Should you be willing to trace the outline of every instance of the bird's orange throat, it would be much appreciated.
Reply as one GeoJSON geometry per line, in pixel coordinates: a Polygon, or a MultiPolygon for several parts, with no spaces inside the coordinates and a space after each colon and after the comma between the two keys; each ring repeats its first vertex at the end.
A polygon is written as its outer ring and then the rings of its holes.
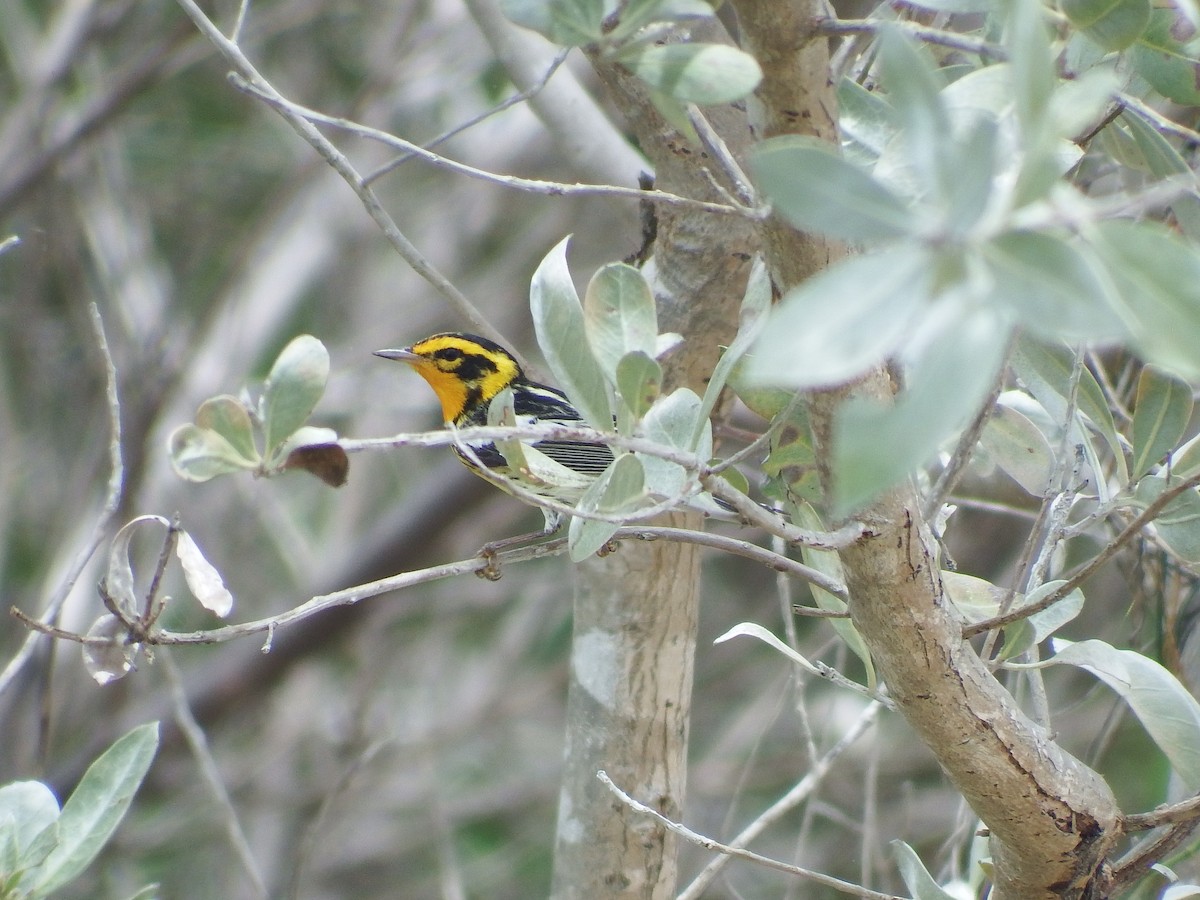
{"type": "Polygon", "coordinates": [[[444,422],[448,424],[456,422],[461,415],[468,402],[469,386],[451,372],[445,372],[426,360],[413,360],[408,363],[426,380],[437,396],[442,408],[444,422]]]}

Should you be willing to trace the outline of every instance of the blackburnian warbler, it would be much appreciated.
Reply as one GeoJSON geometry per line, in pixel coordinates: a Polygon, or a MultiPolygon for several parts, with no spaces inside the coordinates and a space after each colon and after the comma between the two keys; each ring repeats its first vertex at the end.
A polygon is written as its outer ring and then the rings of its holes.
{"type": "MultiPolygon", "coordinates": [[[[460,428],[488,425],[488,410],[493,399],[506,388],[513,390],[513,411],[519,425],[537,423],[583,425],[583,417],[560,390],[530,380],[514,357],[496,342],[475,335],[459,333],[439,333],[418,342],[407,348],[375,351],[376,356],[407,363],[430,384],[440,402],[445,424],[460,428]]],[[[535,494],[573,505],[589,484],[615,459],[610,447],[598,442],[542,440],[529,445],[579,477],[543,485],[522,481],[520,485],[535,494]]],[[[505,488],[504,478],[513,475],[505,458],[492,442],[471,442],[454,448],[461,461],[478,475],[482,466],[501,479],[487,479],[505,488]]],[[[547,532],[558,526],[558,517],[547,511],[547,532]]]]}
{"type": "MultiPolygon", "coordinates": [[[[512,390],[512,408],[517,424],[556,424],[572,426],[584,425],[584,418],[561,390],[530,380],[512,354],[489,339],[466,333],[437,333],[406,348],[375,351],[376,356],[408,363],[432,387],[440,402],[446,425],[459,428],[488,425],[490,403],[505,389],[512,390]]],[[[453,448],[466,467],[522,500],[531,495],[574,506],[588,488],[614,460],[612,448],[598,441],[536,440],[522,442],[543,455],[542,472],[550,466],[550,477],[540,479],[535,472],[514,472],[504,454],[490,441],[462,441],[453,448]]],[[[727,521],[742,521],[734,508],[721,499],[693,491],[678,498],[679,506],[727,521]]],[[[501,547],[557,531],[563,517],[557,511],[541,505],[546,527],[540,532],[491,543],[480,552],[491,557],[501,547]]],[[[482,572],[485,577],[498,577],[498,570],[482,572]]]]}

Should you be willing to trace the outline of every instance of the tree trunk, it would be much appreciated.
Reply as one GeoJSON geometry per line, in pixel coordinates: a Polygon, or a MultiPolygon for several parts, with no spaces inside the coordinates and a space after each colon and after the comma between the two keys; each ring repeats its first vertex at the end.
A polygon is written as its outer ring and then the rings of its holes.
{"type": "MultiPolygon", "coordinates": [[[[681,816],[686,779],[686,754],[698,609],[699,555],[694,545],[623,542],[609,557],[584,563],[577,569],[564,768],[555,851],[552,896],[558,900],[601,897],[669,898],[675,893],[675,837],[647,817],[630,813],[595,776],[604,769],[617,785],[674,820],[681,816]]],[[[694,528],[698,523],[676,513],[673,524],[694,528]]]]}
{"type": "MultiPolygon", "coordinates": [[[[675,837],[643,817],[633,816],[596,780],[596,771],[603,768],[620,788],[674,819],[682,817],[699,590],[698,556],[693,546],[663,543],[638,546],[625,542],[614,556],[577,569],[572,673],[567,714],[566,761],[560,803],[552,895],[558,900],[579,897],[669,898],[675,894],[675,837]]],[[[686,343],[665,361],[664,392],[685,385],[703,394],[706,377],[735,333],[754,243],[753,229],[742,220],[665,208],[658,210],[655,268],[660,331],[682,333],[686,343]]],[[[650,101],[643,84],[603,59],[592,61],[654,167],[657,188],[698,199],[722,200],[704,173],[709,164],[701,150],[662,119],[650,101]]],[[[743,113],[730,107],[705,111],[713,125],[736,154],[748,146],[749,132],[743,113]]],[[[696,515],[673,514],[674,523],[699,528],[696,515]]],[[[702,39],[729,39],[714,22],[715,32],[702,39]]],[[[710,168],[710,176],[727,183],[722,173],[710,168]]]]}
{"type": "MultiPolygon", "coordinates": [[[[1107,784],[1095,772],[1066,753],[1020,711],[962,635],[962,621],[945,599],[934,542],[921,517],[919,501],[910,485],[881,496],[854,516],[868,527],[862,540],[840,554],[850,593],[853,620],[870,649],[879,672],[900,709],[992,833],[993,900],[1106,896],[1104,861],[1118,830],[1119,812],[1107,784]]],[[[829,74],[826,40],[812,33],[810,23],[820,20],[821,7],[734,0],[746,42],[763,66],[765,79],[757,95],[764,105],[767,136],[796,132],[836,142],[836,91],[829,74]]],[[[763,243],[777,288],[786,292],[843,254],[841,249],[811,235],[801,234],[777,218],[766,223],[763,243]]],[[[890,403],[894,389],[887,374],[880,370],[853,387],[814,395],[810,406],[819,460],[829,461],[836,411],[851,393],[890,403]]]]}

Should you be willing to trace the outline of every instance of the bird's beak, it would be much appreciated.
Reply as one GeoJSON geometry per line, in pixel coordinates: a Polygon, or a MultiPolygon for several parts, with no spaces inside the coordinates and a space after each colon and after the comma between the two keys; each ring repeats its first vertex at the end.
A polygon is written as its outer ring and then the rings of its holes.
{"type": "Polygon", "coordinates": [[[374,351],[374,355],[387,359],[411,363],[421,358],[406,347],[405,349],[387,349],[374,351]]]}

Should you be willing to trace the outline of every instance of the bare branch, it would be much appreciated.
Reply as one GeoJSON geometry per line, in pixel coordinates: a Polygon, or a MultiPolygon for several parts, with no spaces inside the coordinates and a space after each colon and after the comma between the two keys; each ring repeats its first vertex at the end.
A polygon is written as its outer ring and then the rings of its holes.
{"type": "Polygon", "coordinates": [[[158,654],[165,674],[176,722],[197,764],[201,775],[216,803],[230,844],[249,878],[256,896],[266,898],[271,895],[252,852],[215,759],[210,751],[205,733],[192,713],[181,673],[167,648],[163,648],[158,654]]]}
{"type": "Polygon", "coordinates": [[[270,101],[269,105],[347,182],[399,255],[444,298],[471,326],[491,338],[508,344],[498,330],[404,235],[371,189],[345,156],[306,119],[292,110],[289,104],[257,70],[237,45],[222,33],[193,0],[177,0],[180,6],[197,27],[256,94],[270,101]]]}
{"type": "Polygon", "coordinates": [[[38,621],[34,620],[13,608],[12,613],[29,624],[37,623],[0,675],[0,697],[13,684],[32,655],[42,634],[54,634],[56,622],[63,603],[72,591],[79,576],[99,546],[120,503],[124,484],[124,470],[121,443],[120,407],[117,389],[117,373],[106,338],[102,319],[96,304],[90,303],[89,310],[96,342],[104,364],[110,435],[109,448],[110,473],[105,501],[88,541],[72,561],[65,577],[48,601],[38,621]]]}
{"type": "Polygon", "coordinates": [[[597,777],[618,799],[637,812],[651,817],[668,830],[705,849],[752,862],[790,874],[806,878],[843,893],[869,900],[903,900],[896,895],[880,893],[827,875],[777,860],[737,847],[727,845],[699,834],[686,827],[667,818],[657,811],[634,799],[614,784],[604,771],[598,771],[597,777]]]}

